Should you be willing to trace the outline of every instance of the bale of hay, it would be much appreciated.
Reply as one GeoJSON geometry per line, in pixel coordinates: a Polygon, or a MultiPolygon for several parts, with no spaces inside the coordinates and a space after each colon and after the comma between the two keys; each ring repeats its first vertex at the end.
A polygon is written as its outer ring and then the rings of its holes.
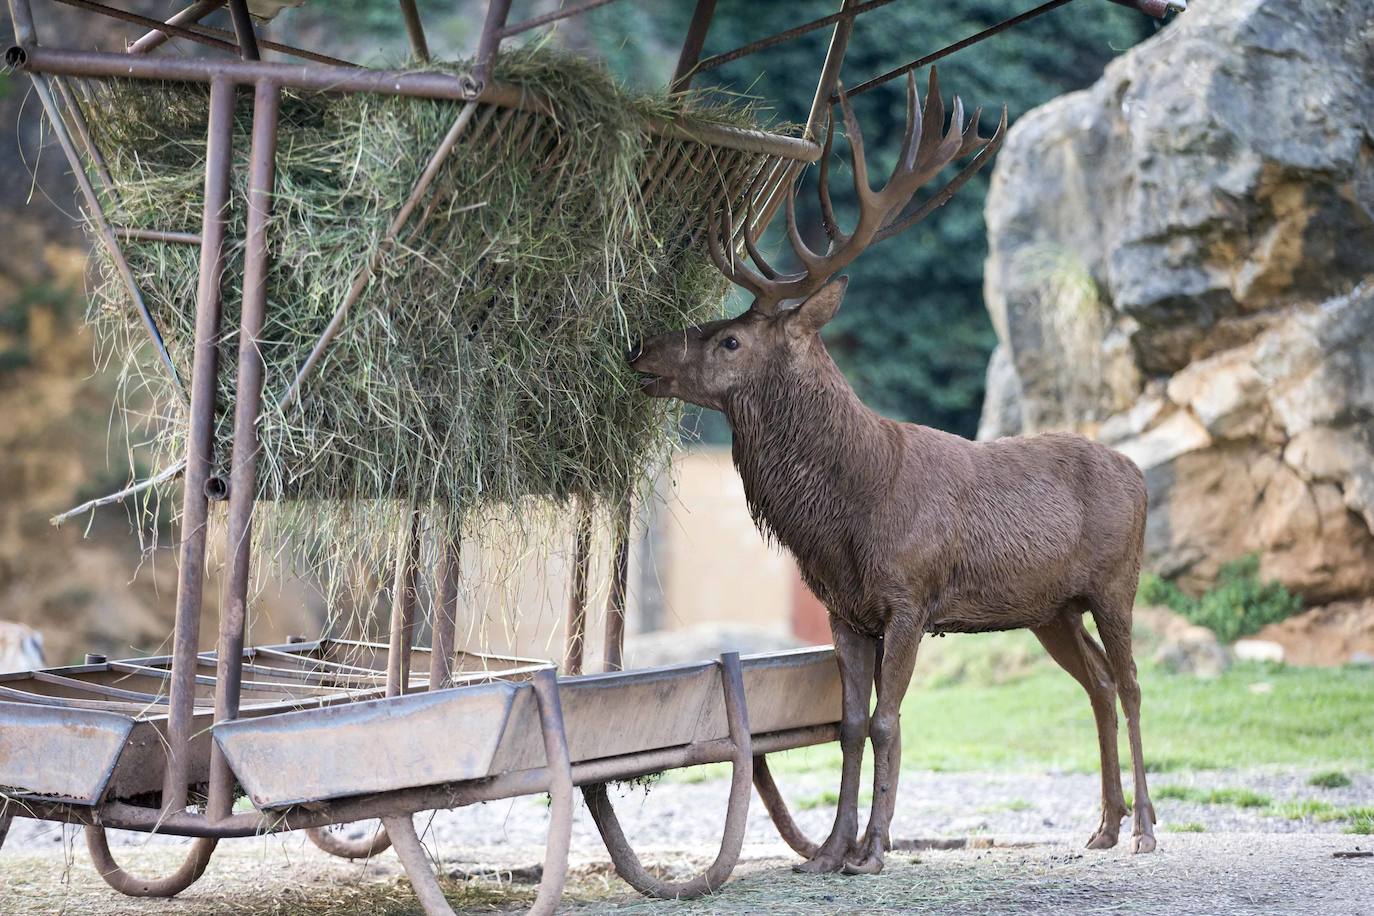
{"type": "MultiPolygon", "coordinates": [[[[640,185],[647,163],[684,146],[646,131],[646,116],[752,123],[748,106],[628,94],[598,65],[547,48],[501,54],[496,79],[535,91],[553,102],[554,118],[483,105],[453,153],[411,221],[292,407],[279,411],[277,403],[462,107],[462,103],[391,97],[283,92],[263,352],[267,370],[259,478],[258,553],[283,558],[285,543],[299,538],[317,554],[347,549],[368,568],[388,548],[390,531],[416,503],[446,530],[498,507],[617,499],[669,450],[675,434],[664,402],[643,398],[623,355],[630,341],[670,328],[698,323],[718,312],[728,287],[691,236],[701,207],[723,199],[725,181],[747,154],[715,149],[644,201],[640,185]]],[[[115,225],[192,232],[200,231],[208,87],[111,80],[94,89],[82,105],[115,184],[103,204],[115,225]]],[[[107,353],[126,361],[128,389],[153,406],[152,446],[162,466],[183,456],[188,415],[151,359],[126,293],[108,262],[101,270],[91,318],[107,353]]],[[[199,251],[196,246],[127,241],[126,255],[183,378],[189,378],[199,251]]],[[[236,362],[251,90],[238,96],[221,363],[216,455],[227,475],[236,362]]]]}

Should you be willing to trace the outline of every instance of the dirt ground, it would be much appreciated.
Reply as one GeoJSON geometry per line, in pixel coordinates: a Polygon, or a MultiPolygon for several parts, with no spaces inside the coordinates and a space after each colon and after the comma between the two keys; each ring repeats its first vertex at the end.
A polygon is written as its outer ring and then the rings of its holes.
{"type": "MultiPolygon", "coordinates": [[[[1334,855],[1374,847],[1366,836],[1256,834],[1164,835],[1157,854],[1132,857],[1121,849],[1092,854],[1061,838],[1020,838],[1031,845],[891,854],[888,868],[880,877],[802,876],[791,872],[792,857],[778,844],[749,846],[734,879],[715,897],[685,902],[645,901],[616,878],[602,858],[576,859],[565,902],[566,912],[773,914],[878,912],[988,914],[1210,914],[1240,916],[1298,913],[1349,916],[1374,912],[1374,858],[1345,858],[1334,855]]],[[[106,889],[79,847],[70,858],[58,850],[4,855],[0,889],[4,912],[13,916],[64,913],[100,916],[163,914],[215,914],[331,916],[346,914],[419,914],[419,909],[390,852],[367,864],[335,861],[293,839],[240,841],[223,845],[204,879],[172,901],[132,901],[106,889]]],[[[525,875],[489,874],[451,881],[446,885],[455,908],[463,914],[518,911],[532,899],[533,886],[525,875]]],[[[176,846],[156,845],[122,852],[132,870],[166,870],[179,860],[176,846]]],[[[702,859],[661,852],[646,854],[645,860],[674,872],[700,865],[702,859]]],[[[494,862],[520,863],[507,848],[476,854],[488,870],[494,862]]],[[[446,871],[473,874],[472,866],[446,861],[446,871]]],[[[527,849],[523,864],[537,861],[539,852],[527,849]]]]}
{"type": "MultiPolygon", "coordinates": [[[[965,848],[892,853],[880,877],[802,876],[790,871],[795,858],[780,842],[756,797],[751,806],[744,857],[731,882],[712,898],[691,902],[645,901],[614,875],[583,804],[575,806],[571,878],[564,902],[568,913],[803,913],[1077,914],[1130,913],[1242,916],[1295,913],[1349,916],[1374,914],[1374,857],[1339,855],[1374,851],[1374,836],[1341,832],[1349,822],[1313,815],[1366,803],[1374,794],[1374,774],[1356,773],[1340,788],[1316,788],[1304,772],[1229,769],[1156,776],[1159,849],[1154,855],[1130,856],[1124,848],[1094,853],[1080,848],[1097,822],[1095,774],[906,773],[893,836],[953,839],[965,848]],[[1265,799],[1266,807],[1203,803],[1168,788],[1247,790],[1265,799]]],[[[0,913],[4,916],[214,914],[329,916],[420,913],[392,852],[357,864],[328,858],[298,834],[222,842],[204,879],[172,901],[129,900],[106,888],[90,863],[78,831],[18,818],[0,855],[0,913]]],[[[519,911],[531,901],[549,813],[543,798],[531,797],[418,817],[456,910],[466,914],[519,911]]],[[[713,857],[727,789],[724,779],[706,778],[615,791],[623,825],[646,865],[683,878],[713,857]]],[[[184,840],[115,832],[116,855],[133,873],[155,875],[172,871],[184,853],[184,840]]],[[[779,779],[804,830],[819,838],[833,815],[833,803],[822,795],[832,781],[821,774],[789,774],[779,779]]],[[[360,825],[340,829],[361,836],[360,825]]]]}

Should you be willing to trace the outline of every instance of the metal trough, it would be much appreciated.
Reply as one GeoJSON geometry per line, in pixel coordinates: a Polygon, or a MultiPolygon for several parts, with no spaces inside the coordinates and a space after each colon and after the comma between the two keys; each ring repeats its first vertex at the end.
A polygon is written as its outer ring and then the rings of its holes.
{"type": "MultiPolygon", "coordinates": [[[[257,808],[270,809],[398,789],[453,783],[541,768],[546,760],[535,693],[529,686],[501,682],[239,719],[216,725],[213,736],[257,808]]],[[[722,701],[722,667],[714,661],[627,672],[603,673],[560,679],[557,687],[572,765],[692,746],[730,738],[727,710],[722,701]]],[[[833,650],[827,648],[749,657],[741,660],[746,706],[755,735],[836,724],[840,717],[840,684],[833,650]]]]}

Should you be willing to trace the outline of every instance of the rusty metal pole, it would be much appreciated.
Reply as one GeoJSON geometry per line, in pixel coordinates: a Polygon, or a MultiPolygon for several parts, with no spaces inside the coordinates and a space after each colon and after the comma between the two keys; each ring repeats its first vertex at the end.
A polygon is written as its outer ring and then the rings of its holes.
{"type": "MultiPolygon", "coordinates": [[[[262,401],[265,369],[259,341],[265,318],[269,263],[268,234],[274,181],[280,86],[267,81],[258,84],[255,91],[247,208],[246,236],[233,443],[228,504],[227,575],[221,605],[216,677],[215,718],[216,722],[238,717],[250,571],[252,513],[256,494],[259,444],[257,423],[262,401]]],[[[234,775],[217,746],[212,750],[208,814],[211,821],[230,816],[233,802],[234,775]]]]}
{"type": "Polygon", "coordinates": [[[687,899],[715,892],[729,877],[738,861],[743,842],[751,793],[753,759],[752,738],[748,722],[746,696],[738,652],[722,653],[719,661],[727,721],[731,745],[732,779],[721,844],[716,857],[704,871],[690,879],[679,882],[664,880],[645,869],[626,838],[608,795],[606,782],[584,785],[583,794],[589,811],[602,837],[618,875],[642,894],[662,899],[687,899]]]}
{"type": "Polygon", "coordinates": [[[695,74],[715,10],[716,0],[697,0],[675,71],[670,86],[670,92],[680,92],[689,88],[695,74]]]}
{"type": "Polygon", "coordinates": [[[615,525],[611,578],[606,610],[604,661],[604,671],[623,671],[623,652],[627,590],[629,545],[632,526],[632,495],[627,488],[615,525]]]}
{"type": "Polygon", "coordinates": [[[401,10],[412,54],[418,61],[427,62],[431,59],[422,23],[414,0],[398,0],[401,10]]]}
{"type": "Polygon", "coordinates": [[[410,513],[410,523],[398,538],[389,627],[389,640],[387,662],[387,696],[396,696],[406,693],[408,685],[413,634],[414,609],[416,601],[416,580],[419,555],[421,513],[413,507],[410,513]]]}
{"type": "Polygon", "coordinates": [[[441,689],[447,685],[452,674],[457,616],[458,592],[458,582],[461,575],[461,541],[457,535],[446,535],[439,564],[437,598],[434,607],[431,642],[431,663],[428,690],[441,689]]]}
{"type": "Polygon", "coordinates": [[[570,593],[563,673],[567,675],[580,675],[583,669],[586,629],[586,604],[590,557],[590,543],[592,522],[590,501],[584,498],[578,516],[573,562],[573,576],[570,593]]]}
{"type": "Polygon", "coordinates": [[[489,0],[486,16],[475,59],[474,76],[480,87],[484,87],[491,79],[493,64],[510,9],[511,0],[489,0]]]}
{"type": "Polygon", "coordinates": [[[246,0],[227,0],[235,34],[238,42],[240,55],[243,60],[256,61],[261,59],[255,31],[247,5],[246,0]]]}
{"type": "Polygon", "coordinates": [[[229,183],[232,155],[233,121],[236,87],[225,79],[211,85],[207,134],[207,153],[195,335],[192,363],[192,381],[186,467],[183,483],[180,553],[169,694],[168,761],[164,784],[163,813],[184,810],[189,779],[189,747],[192,736],[197,659],[204,578],[208,499],[204,488],[212,472],[214,421],[219,348],[221,293],[226,229],[229,212],[229,183]]]}
{"type": "MultiPolygon", "coordinates": [[[[189,25],[197,23],[223,5],[224,0],[196,0],[198,1],[174,14],[165,21],[170,25],[189,25]]],[[[125,52],[132,54],[147,53],[167,42],[171,36],[167,32],[152,30],[128,45],[125,52]]]]}
{"type": "MultiPolygon", "coordinates": [[[[854,17],[845,17],[836,21],[802,138],[813,142],[824,116],[829,110],[831,96],[838,84],[844,58],[853,29],[854,17]]],[[[786,189],[794,183],[805,167],[803,163],[797,162],[782,170],[782,178],[769,189],[756,226],[760,228],[767,226],[786,196],[786,189]]],[[[854,0],[842,0],[841,13],[849,10],[854,0]]]]}

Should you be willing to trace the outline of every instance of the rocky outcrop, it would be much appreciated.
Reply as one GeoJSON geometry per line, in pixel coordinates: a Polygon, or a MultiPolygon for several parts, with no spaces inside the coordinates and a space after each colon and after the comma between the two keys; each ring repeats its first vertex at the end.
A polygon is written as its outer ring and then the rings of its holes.
{"type": "Polygon", "coordinates": [[[999,337],[980,437],[1068,428],[1091,434],[1130,455],[1145,470],[1151,496],[1148,565],[1196,590],[1210,582],[1221,564],[1251,552],[1261,554],[1261,575],[1280,579],[1312,605],[1374,595],[1374,0],[1212,0],[1198,3],[1155,37],[1114,61],[1094,88],[1055,100],[1018,120],[999,158],[988,200],[990,247],[984,292],[999,337]]]}

